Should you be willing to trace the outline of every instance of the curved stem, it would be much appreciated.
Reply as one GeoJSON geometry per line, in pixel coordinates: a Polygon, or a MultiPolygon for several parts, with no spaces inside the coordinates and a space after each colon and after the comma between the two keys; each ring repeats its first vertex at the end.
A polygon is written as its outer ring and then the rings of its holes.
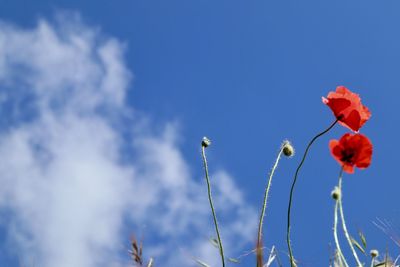
{"type": "MultiPolygon", "coordinates": [[[[344,264],[347,267],[349,266],[342,252],[339,242],[337,232],[338,213],[339,201],[339,200],[341,197],[341,179],[339,179],[339,187],[338,185],[339,191],[339,196],[337,200],[335,200],[334,217],[334,225],[333,229],[334,233],[334,238],[336,247],[338,254],[338,256],[340,259],[344,264]]],[[[342,177],[343,168],[342,167],[339,176],[340,177],[342,177]]]]}
{"type": "Polygon", "coordinates": [[[323,135],[333,128],[339,120],[337,118],[327,129],[318,134],[313,138],[311,140],[307,146],[304,154],[301,161],[296,170],[293,181],[291,187],[289,198],[288,210],[287,215],[287,242],[289,253],[291,267],[292,267],[296,266],[292,251],[290,238],[291,218],[291,210],[293,194],[299,171],[301,168],[304,162],[309,150],[311,146],[315,141],[317,139],[321,136],[323,135]]]}
{"type": "Polygon", "coordinates": [[[271,184],[272,178],[277,167],[283,151],[284,145],[282,145],[279,152],[271,171],[269,176],[268,183],[265,190],[262,209],[259,221],[258,233],[257,246],[257,254],[256,252],[257,258],[257,267],[262,267],[263,263],[262,248],[262,234],[263,222],[265,214],[265,212],[267,204],[268,196],[271,184]]]}
{"type": "Polygon", "coordinates": [[[205,146],[202,146],[202,155],[205,173],[206,183],[207,181],[208,197],[209,201],[212,212],[212,214],[213,218],[219,246],[220,254],[222,262],[222,266],[225,267],[225,261],[224,256],[223,247],[219,231],[218,224],[214,207],[212,199],[210,182],[209,178],[207,161],[205,153],[205,146]]]}
{"type": "MultiPolygon", "coordinates": [[[[357,264],[358,267],[362,267],[363,266],[359,259],[352,242],[346,226],[343,209],[342,200],[342,192],[338,200],[339,206],[339,210],[342,223],[342,227],[345,234],[345,236],[347,240],[357,264]]],[[[338,186],[341,193],[342,191],[342,180],[343,166],[342,168],[339,177],[339,181],[338,186]]]]}

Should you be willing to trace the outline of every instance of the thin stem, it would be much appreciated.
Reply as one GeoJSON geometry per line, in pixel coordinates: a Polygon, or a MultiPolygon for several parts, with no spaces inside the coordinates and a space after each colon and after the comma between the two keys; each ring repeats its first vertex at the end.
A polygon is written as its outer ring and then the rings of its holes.
{"type": "Polygon", "coordinates": [[[258,233],[257,246],[257,254],[256,252],[257,258],[257,267],[262,267],[263,263],[262,248],[261,250],[262,244],[262,234],[263,222],[265,214],[269,192],[271,184],[272,178],[277,167],[282,154],[283,153],[284,145],[282,145],[280,149],[277,157],[271,171],[269,176],[268,183],[265,190],[262,209],[259,221],[258,233]]]}
{"type": "Polygon", "coordinates": [[[343,209],[342,200],[342,180],[343,168],[342,166],[341,171],[339,177],[339,181],[338,186],[341,193],[339,198],[338,200],[339,206],[339,210],[342,223],[342,227],[346,238],[350,247],[354,257],[357,263],[357,266],[361,267],[363,266],[359,259],[352,242],[346,226],[343,209]]]}
{"type": "MultiPolygon", "coordinates": [[[[339,191],[339,194],[338,199],[335,200],[334,217],[334,225],[333,229],[334,233],[334,238],[339,258],[343,263],[346,267],[348,267],[349,266],[342,252],[339,242],[337,232],[338,213],[339,201],[339,200],[341,197],[341,185],[340,183],[338,187],[339,191]]],[[[342,167],[339,176],[340,177],[342,177],[343,168],[342,167]]],[[[341,181],[341,180],[342,179],[338,180],[341,181]]]]}
{"type": "Polygon", "coordinates": [[[333,128],[339,120],[340,119],[336,119],[327,129],[318,134],[313,138],[311,140],[307,146],[304,154],[301,161],[296,170],[293,181],[291,187],[289,198],[288,210],[287,215],[287,243],[289,252],[290,260],[291,267],[292,267],[296,266],[292,251],[290,238],[291,218],[291,210],[293,194],[299,171],[301,168],[304,162],[309,150],[311,146],[315,141],[317,139],[321,136],[323,135],[333,128]]]}
{"type": "Polygon", "coordinates": [[[385,267],[387,267],[388,257],[388,249],[386,249],[385,258],[385,267]]]}
{"type": "Polygon", "coordinates": [[[206,157],[205,152],[205,146],[202,145],[202,155],[205,173],[206,183],[207,181],[208,197],[209,201],[212,212],[212,214],[213,218],[219,246],[220,254],[222,262],[222,266],[225,267],[225,261],[224,256],[223,247],[219,231],[218,224],[214,207],[211,194],[211,189],[209,176],[208,171],[208,166],[206,157]]]}
{"type": "Polygon", "coordinates": [[[338,211],[338,207],[339,205],[337,200],[335,204],[334,219],[334,237],[337,250],[338,256],[341,262],[347,267],[349,267],[349,266],[341,250],[341,249],[338,238],[337,231],[337,225],[338,217],[337,215],[338,211]]]}
{"type": "Polygon", "coordinates": [[[372,257],[370,267],[374,267],[375,259],[375,257],[372,257]]]}

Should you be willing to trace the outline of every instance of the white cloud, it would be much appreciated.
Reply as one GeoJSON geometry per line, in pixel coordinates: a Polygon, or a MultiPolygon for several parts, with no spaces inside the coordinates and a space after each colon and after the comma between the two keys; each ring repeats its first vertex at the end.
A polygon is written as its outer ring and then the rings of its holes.
{"type": "MultiPolygon", "coordinates": [[[[188,266],[193,264],[191,257],[199,257],[212,264],[219,264],[218,251],[208,243],[207,238],[213,231],[202,173],[193,174],[188,163],[183,157],[175,139],[180,138],[175,125],[167,122],[161,134],[155,134],[150,123],[143,123],[146,118],[132,118],[132,108],[125,103],[128,86],[132,76],[123,61],[124,44],[113,38],[104,36],[96,29],[84,25],[76,15],[64,14],[55,24],[41,19],[35,28],[23,29],[7,23],[0,23],[0,110],[1,114],[0,145],[0,208],[10,214],[0,221],[8,231],[8,238],[14,252],[24,262],[31,262],[44,267],[62,267],[121,266],[127,262],[120,257],[128,238],[124,229],[130,229],[144,235],[145,249],[148,255],[155,256],[159,266],[188,266]]],[[[228,251],[235,254],[242,245],[254,240],[255,211],[246,205],[242,192],[237,188],[232,178],[224,171],[219,171],[211,176],[215,182],[215,200],[220,213],[225,243],[228,251]]]]}

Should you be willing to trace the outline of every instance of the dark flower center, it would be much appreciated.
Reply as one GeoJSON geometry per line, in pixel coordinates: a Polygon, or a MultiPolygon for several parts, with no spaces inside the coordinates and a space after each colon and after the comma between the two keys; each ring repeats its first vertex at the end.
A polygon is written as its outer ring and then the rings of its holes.
{"type": "Polygon", "coordinates": [[[340,114],[337,116],[337,120],[341,121],[342,120],[344,119],[344,114],[340,114]]]}
{"type": "Polygon", "coordinates": [[[341,155],[342,153],[341,161],[344,162],[352,164],[353,162],[353,158],[355,154],[355,151],[352,149],[345,149],[344,151],[343,149],[341,155]]]}

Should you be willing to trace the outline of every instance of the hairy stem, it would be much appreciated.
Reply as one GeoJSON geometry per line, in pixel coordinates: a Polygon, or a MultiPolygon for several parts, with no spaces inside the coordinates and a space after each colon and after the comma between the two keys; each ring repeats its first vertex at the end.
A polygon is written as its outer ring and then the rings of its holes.
{"type": "Polygon", "coordinates": [[[257,258],[257,267],[262,267],[263,265],[262,244],[262,231],[265,214],[267,203],[269,192],[271,185],[272,178],[277,167],[282,154],[283,153],[284,145],[282,145],[280,149],[277,157],[269,175],[267,186],[266,185],[264,196],[262,209],[259,221],[258,233],[257,244],[257,254],[256,252],[257,258]]]}
{"type": "MultiPolygon", "coordinates": [[[[337,232],[338,215],[339,201],[341,197],[341,178],[339,178],[339,186],[338,184],[339,194],[338,199],[335,200],[334,217],[334,225],[333,229],[334,233],[334,238],[336,247],[338,254],[338,256],[343,263],[346,267],[350,267],[349,266],[342,252],[339,242],[337,232]]],[[[342,177],[343,168],[342,167],[339,176],[340,177],[342,177]]]]}
{"type": "Polygon", "coordinates": [[[216,215],[212,199],[211,191],[210,178],[209,180],[208,166],[206,157],[205,152],[205,147],[206,146],[202,145],[202,155],[205,173],[206,183],[207,181],[208,197],[209,201],[212,212],[215,228],[217,236],[220,253],[221,258],[222,262],[222,266],[225,267],[225,261],[223,247],[219,231],[219,229],[216,215]]]}
{"type": "Polygon", "coordinates": [[[291,221],[291,210],[293,194],[298,175],[299,172],[304,162],[309,150],[311,146],[318,138],[326,133],[334,127],[339,120],[337,118],[327,129],[318,134],[314,137],[311,140],[307,146],[301,161],[296,170],[293,181],[291,187],[289,198],[289,201],[287,215],[287,242],[289,253],[291,267],[295,267],[296,266],[292,250],[290,237],[291,221]]]}
{"type": "MultiPolygon", "coordinates": [[[[338,200],[339,207],[339,211],[342,223],[342,227],[346,238],[350,247],[357,264],[358,267],[362,267],[363,266],[359,259],[352,242],[346,226],[343,209],[342,200],[342,192],[338,200]]],[[[339,177],[339,181],[338,186],[341,193],[342,191],[342,177],[343,169],[342,167],[339,177]]]]}

